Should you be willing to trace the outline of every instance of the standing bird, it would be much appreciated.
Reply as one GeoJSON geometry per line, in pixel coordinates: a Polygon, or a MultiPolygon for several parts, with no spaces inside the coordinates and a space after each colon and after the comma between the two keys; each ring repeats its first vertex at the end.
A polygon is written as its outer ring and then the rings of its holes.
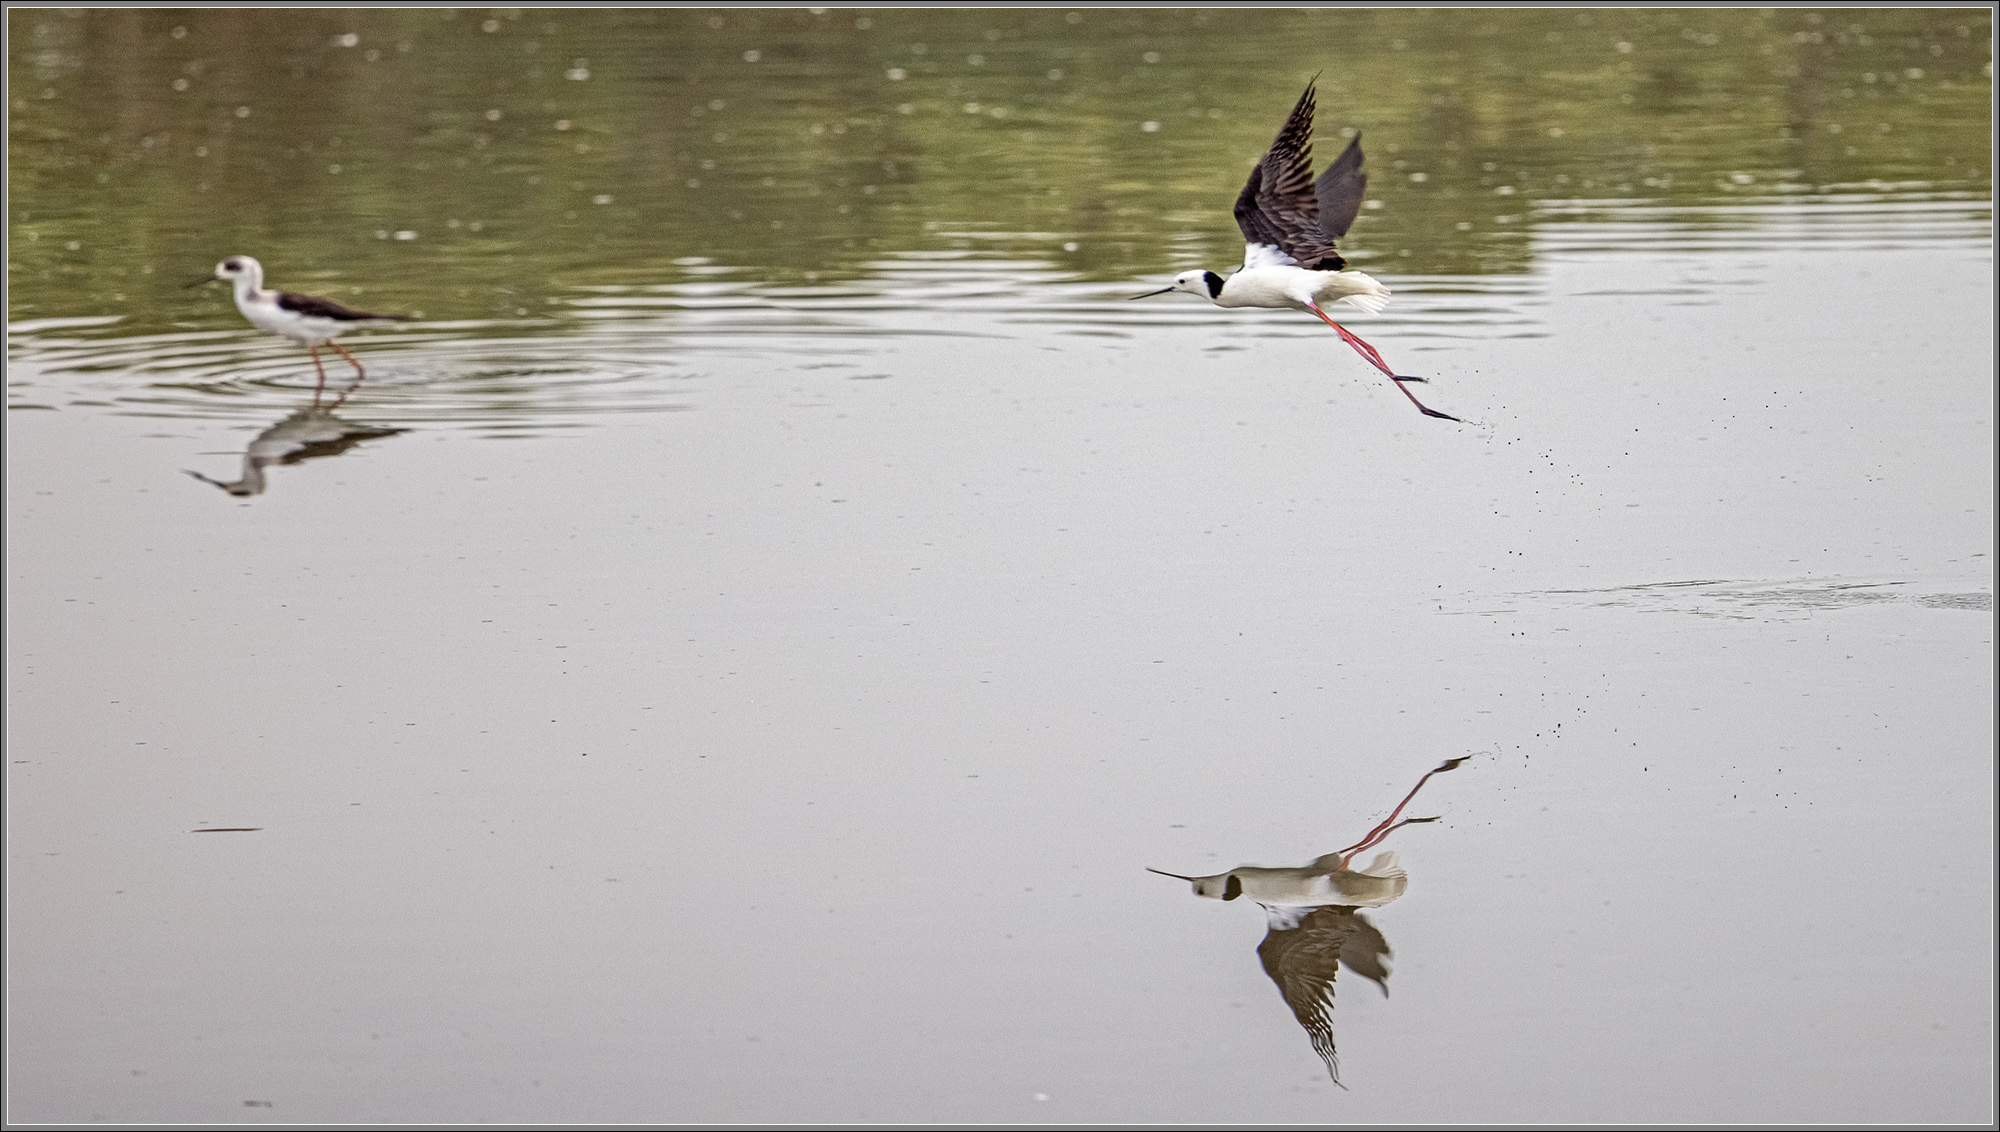
{"type": "Polygon", "coordinates": [[[263,289],[263,266],[254,257],[235,255],[218,262],[212,275],[187,284],[188,288],[226,280],[233,283],[235,305],[253,326],[307,344],[318,376],[314,403],[325,387],[325,374],[318,355],[319,346],[330,345],[356,369],[357,378],[342,395],[343,399],[366,378],[362,365],[333,338],[366,322],[407,321],[411,316],[374,314],[353,310],[329,299],[263,289]]]}
{"type": "Polygon", "coordinates": [[[1343,300],[1373,315],[1385,308],[1391,289],[1363,272],[1345,270],[1346,262],[1335,250],[1335,241],[1345,235],[1361,208],[1366,184],[1359,133],[1315,182],[1311,170],[1311,138],[1315,99],[1315,85],[1310,82],[1267,153],[1256,165],[1235,204],[1233,212],[1247,243],[1243,267],[1227,278],[1203,269],[1178,274],[1171,286],[1133,298],[1176,292],[1196,294],[1221,307],[1289,308],[1313,314],[1331,326],[1356,351],[1387,376],[1426,416],[1455,421],[1460,419],[1425,407],[1405,385],[1427,379],[1395,374],[1374,348],[1329,317],[1320,304],[1343,300]]]}

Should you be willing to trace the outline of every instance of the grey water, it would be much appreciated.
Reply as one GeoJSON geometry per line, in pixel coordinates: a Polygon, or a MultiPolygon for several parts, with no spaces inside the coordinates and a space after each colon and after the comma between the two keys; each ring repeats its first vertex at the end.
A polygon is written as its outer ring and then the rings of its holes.
{"type": "Polygon", "coordinates": [[[1990,1123],[1993,1112],[1993,313],[1990,15],[1982,9],[1462,11],[10,10],[6,1116],[14,1123],[1749,1123],[1990,1123]],[[1138,295],[1180,270],[1241,262],[1230,201],[1315,71],[1322,161],[1359,129],[1372,181],[1343,253],[1396,291],[1388,311],[1349,323],[1460,424],[1426,419],[1315,319],[1138,295]],[[1299,864],[1362,838],[1428,769],[1457,756],[1391,837],[1408,890],[1379,908],[1311,913],[1296,931],[1157,875],[1299,864]],[[302,348],[248,327],[217,288],[183,289],[228,253],[259,256],[276,286],[421,319],[347,336],[369,379],[330,408],[302,348]],[[1276,970],[1325,982],[1318,1023],[1276,970]]]}

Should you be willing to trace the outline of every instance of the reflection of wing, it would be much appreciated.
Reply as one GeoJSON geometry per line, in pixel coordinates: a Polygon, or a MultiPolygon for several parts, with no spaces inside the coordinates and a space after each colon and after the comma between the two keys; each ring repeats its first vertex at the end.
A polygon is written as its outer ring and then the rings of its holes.
{"type": "Polygon", "coordinates": [[[191,471],[186,474],[218,487],[234,496],[244,497],[262,494],[266,487],[265,468],[275,465],[290,465],[308,459],[338,455],[367,440],[394,435],[406,429],[363,424],[338,418],[329,410],[314,407],[297,411],[258,435],[250,444],[245,454],[242,479],[235,481],[219,481],[191,471]]]}
{"type": "Polygon", "coordinates": [[[253,454],[289,465],[308,459],[337,455],[367,440],[390,436],[407,430],[348,421],[337,417],[330,410],[308,409],[295,413],[259,435],[251,447],[253,454]]]}
{"type": "Polygon", "coordinates": [[[1334,984],[1341,962],[1386,990],[1387,970],[1382,960],[1390,954],[1385,938],[1368,920],[1348,905],[1311,908],[1267,908],[1269,931],[1258,949],[1260,961],[1309,1037],[1335,1083],[1340,1084],[1331,1017],[1334,984]]]}

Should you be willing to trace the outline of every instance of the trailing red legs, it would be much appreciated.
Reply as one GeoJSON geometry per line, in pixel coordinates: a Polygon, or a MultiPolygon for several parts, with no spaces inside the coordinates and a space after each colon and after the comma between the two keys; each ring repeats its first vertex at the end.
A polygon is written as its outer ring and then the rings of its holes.
{"type": "Polygon", "coordinates": [[[1390,368],[1373,347],[1330,318],[1314,304],[1311,308],[1313,313],[1338,332],[1344,341],[1372,365],[1391,378],[1398,390],[1404,393],[1421,412],[1431,417],[1455,421],[1460,419],[1427,407],[1405,388],[1405,382],[1425,382],[1426,378],[1398,375],[1390,368]]]}
{"type": "Polygon", "coordinates": [[[1341,868],[1345,869],[1348,861],[1353,855],[1378,844],[1396,829],[1408,824],[1437,821],[1438,817],[1413,818],[1398,822],[1398,817],[1432,776],[1455,768],[1471,756],[1463,756],[1447,760],[1438,767],[1426,773],[1392,812],[1366,836],[1358,843],[1340,851],[1341,868]]]}

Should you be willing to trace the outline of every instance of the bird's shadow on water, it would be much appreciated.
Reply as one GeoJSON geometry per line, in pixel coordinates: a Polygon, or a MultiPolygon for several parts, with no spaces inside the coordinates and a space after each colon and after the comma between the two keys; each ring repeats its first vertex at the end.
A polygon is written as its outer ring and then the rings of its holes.
{"type": "Polygon", "coordinates": [[[266,470],[275,466],[297,464],[307,460],[339,455],[366,441],[403,433],[408,429],[345,419],[335,414],[345,397],[325,403],[317,396],[311,404],[288,415],[256,435],[242,455],[241,475],[235,480],[218,480],[191,470],[185,473],[238,498],[264,494],[268,484],[266,470]]]}
{"type": "Polygon", "coordinates": [[[1334,1084],[1342,1089],[1332,1023],[1335,982],[1341,966],[1375,983],[1387,997],[1391,950],[1382,931],[1360,911],[1364,908],[1379,908],[1403,896],[1408,879],[1394,852],[1380,852],[1366,868],[1352,868],[1353,858],[1405,825],[1438,821],[1438,817],[1400,818],[1404,809],[1433,775],[1455,769],[1471,755],[1448,760],[1424,775],[1392,813],[1354,845],[1295,868],[1238,867],[1221,874],[1199,877],[1147,870],[1191,882],[1194,895],[1228,902],[1247,896],[1264,908],[1268,932],[1256,950],[1261,964],[1324,1063],[1334,1084]]]}

